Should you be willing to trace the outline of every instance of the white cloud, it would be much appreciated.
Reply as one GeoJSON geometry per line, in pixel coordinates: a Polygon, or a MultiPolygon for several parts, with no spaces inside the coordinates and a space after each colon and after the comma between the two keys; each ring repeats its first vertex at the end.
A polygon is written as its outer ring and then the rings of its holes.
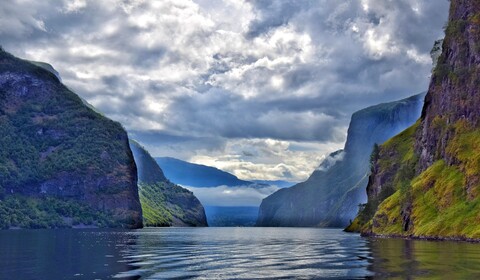
{"type": "Polygon", "coordinates": [[[82,8],[85,8],[87,4],[86,0],[75,0],[71,1],[67,1],[64,5],[64,12],[67,13],[79,12],[82,8]]]}
{"type": "Polygon", "coordinates": [[[227,140],[222,149],[214,153],[210,152],[202,153],[191,158],[192,162],[216,167],[231,173],[244,180],[271,180],[284,179],[292,181],[302,181],[308,178],[310,175],[325,157],[324,155],[339,149],[341,145],[333,143],[303,143],[286,141],[282,141],[271,139],[238,139],[234,140],[227,140]]]}
{"type": "Polygon", "coordinates": [[[336,153],[325,156],[324,157],[321,163],[315,170],[327,172],[325,171],[327,171],[336,163],[343,160],[345,156],[345,152],[343,151],[339,152],[336,152],[336,153]]]}
{"type": "Polygon", "coordinates": [[[26,1],[22,1],[21,6],[28,7],[24,9],[20,9],[15,2],[6,1],[5,3],[3,0],[0,9],[0,38],[9,37],[20,39],[27,37],[36,31],[43,32],[47,32],[44,22],[38,14],[38,1],[24,0],[26,1]]]}

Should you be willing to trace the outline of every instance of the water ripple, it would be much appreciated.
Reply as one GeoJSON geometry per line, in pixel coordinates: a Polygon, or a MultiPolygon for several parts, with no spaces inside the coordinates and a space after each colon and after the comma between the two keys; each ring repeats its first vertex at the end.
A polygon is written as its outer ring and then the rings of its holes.
{"type": "Polygon", "coordinates": [[[130,231],[98,229],[66,230],[34,230],[0,231],[0,279],[112,279],[265,279],[480,279],[480,244],[418,241],[411,240],[363,238],[356,234],[347,234],[338,229],[276,228],[159,228],[130,231]]]}
{"type": "Polygon", "coordinates": [[[128,247],[123,253],[123,258],[130,261],[130,264],[138,268],[115,275],[116,278],[139,277],[146,279],[238,279],[317,279],[321,278],[340,279],[364,278],[373,274],[367,268],[369,261],[369,251],[364,249],[367,241],[355,235],[343,233],[339,230],[313,229],[240,228],[223,228],[191,229],[171,228],[169,229],[147,229],[131,233],[132,239],[136,239],[136,244],[128,247]]]}

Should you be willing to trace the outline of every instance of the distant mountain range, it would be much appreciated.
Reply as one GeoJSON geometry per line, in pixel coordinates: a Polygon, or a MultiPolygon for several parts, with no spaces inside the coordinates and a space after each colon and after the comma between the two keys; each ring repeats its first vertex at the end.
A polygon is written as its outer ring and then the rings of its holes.
{"type": "Polygon", "coordinates": [[[196,164],[192,163],[169,157],[157,157],[155,159],[164,172],[166,177],[173,182],[184,186],[201,187],[214,187],[223,185],[230,186],[239,186],[252,184],[252,182],[242,180],[231,174],[216,168],[204,165],[196,164]]]}
{"type": "Polygon", "coordinates": [[[258,185],[258,187],[274,185],[280,188],[291,186],[296,183],[279,180],[272,181],[264,180],[257,180],[247,181],[239,179],[234,175],[214,167],[192,163],[174,158],[168,157],[156,157],[155,159],[163,171],[166,177],[171,181],[181,185],[186,186],[202,188],[222,186],[228,186],[232,187],[237,186],[251,186],[258,185]]]}

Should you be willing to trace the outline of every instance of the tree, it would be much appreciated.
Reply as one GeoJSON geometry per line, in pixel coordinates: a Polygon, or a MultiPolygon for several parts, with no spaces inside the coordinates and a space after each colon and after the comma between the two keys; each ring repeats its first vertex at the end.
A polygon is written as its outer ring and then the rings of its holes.
{"type": "Polygon", "coordinates": [[[373,148],[372,152],[370,156],[370,167],[372,171],[374,167],[375,166],[375,162],[378,160],[379,156],[380,149],[378,144],[376,142],[373,146],[373,148]]]}

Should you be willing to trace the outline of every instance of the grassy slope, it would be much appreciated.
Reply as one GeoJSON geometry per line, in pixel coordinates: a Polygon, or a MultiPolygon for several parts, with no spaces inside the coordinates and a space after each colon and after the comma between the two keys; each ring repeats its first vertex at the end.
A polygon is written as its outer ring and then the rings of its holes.
{"type": "Polygon", "coordinates": [[[194,198],[193,194],[189,191],[169,182],[159,182],[154,184],[148,184],[140,183],[139,186],[140,201],[141,199],[144,221],[144,226],[151,226],[159,227],[164,226],[178,226],[182,225],[193,226],[206,226],[206,224],[201,224],[198,219],[193,217],[190,212],[195,211],[196,205],[186,205],[185,203],[193,199],[194,198]],[[177,201],[183,201],[184,203],[174,202],[177,201]]]}
{"type": "MultiPolygon", "coordinates": [[[[471,128],[465,121],[459,121],[444,129],[453,129],[455,136],[449,143],[446,150],[459,164],[449,166],[445,164],[444,160],[438,160],[426,170],[412,179],[400,172],[396,172],[395,178],[391,183],[391,190],[393,194],[384,199],[371,200],[347,230],[379,235],[412,236],[416,237],[474,239],[480,239],[480,198],[479,194],[480,182],[467,187],[467,176],[477,176],[480,172],[480,129],[471,128]],[[411,226],[405,231],[402,213],[410,204],[411,208],[411,226]]],[[[381,153],[391,153],[391,151],[400,151],[395,156],[379,161],[383,168],[401,163],[406,167],[413,154],[413,139],[414,126],[405,132],[393,138],[381,147],[381,153]]]]}
{"type": "Polygon", "coordinates": [[[390,139],[381,146],[378,154],[372,160],[379,172],[386,170],[395,174],[392,180],[385,182],[379,194],[373,199],[369,197],[369,201],[353,222],[347,229],[347,231],[357,231],[372,232],[372,220],[382,202],[397,192],[402,192],[406,197],[409,180],[412,178],[416,159],[413,146],[415,133],[418,127],[419,123],[417,123],[396,136],[390,139]]]}
{"type": "Polygon", "coordinates": [[[165,195],[163,191],[165,188],[165,183],[149,184],[139,183],[139,193],[142,206],[143,217],[145,226],[161,227],[166,226],[171,226],[173,221],[173,217],[169,210],[166,206],[166,199],[165,195]]]}
{"type": "Polygon", "coordinates": [[[347,230],[352,231],[360,231],[365,234],[397,236],[408,236],[424,238],[480,239],[480,128],[476,118],[478,95],[478,64],[468,64],[477,60],[479,47],[480,1],[451,1],[450,21],[447,26],[443,52],[435,70],[427,97],[430,107],[424,107],[425,114],[421,120],[427,131],[426,138],[417,138],[422,148],[428,147],[427,155],[435,159],[425,170],[417,166],[405,164],[407,171],[412,167],[414,178],[410,178],[411,172],[400,174],[398,166],[405,159],[414,157],[414,134],[404,133],[395,137],[381,147],[378,161],[379,169],[374,171],[374,176],[380,176],[386,172],[393,172],[386,179],[376,184],[390,193],[386,196],[370,196],[368,203],[347,230]],[[420,141],[435,139],[434,149],[420,141]],[[436,100],[437,95],[443,98],[444,102],[436,100]],[[467,11],[471,13],[468,17],[464,16],[467,11]]]}
{"type": "Polygon", "coordinates": [[[130,144],[132,150],[138,167],[139,181],[139,195],[142,207],[144,225],[157,227],[170,226],[207,226],[203,207],[196,197],[190,191],[175,184],[166,179],[161,168],[144,147],[137,142],[131,139],[130,144]]]}

